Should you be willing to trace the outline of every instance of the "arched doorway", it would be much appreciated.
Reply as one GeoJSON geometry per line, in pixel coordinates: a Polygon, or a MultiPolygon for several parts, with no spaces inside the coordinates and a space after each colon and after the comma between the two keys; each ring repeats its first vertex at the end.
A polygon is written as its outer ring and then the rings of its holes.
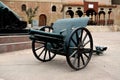
{"type": "Polygon", "coordinates": [[[89,9],[86,11],[86,15],[91,18],[90,19],[90,20],[88,24],[91,25],[96,25],[97,23],[97,12],[93,9],[89,9]]]}
{"type": "Polygon", "coordinates": [[[39,26],[45,26],[47,21],[47,18],[45,14],[41,14],[39,17],[39,26]]]}
{"type": "Polygon", "coordinates": [[[86,12],[87,17],[88,16],[92,16],[97,14],[94,9],[88,9],[86,12]]]}
{"type": "Polygon", "coordinates": [[[79,17],[82,17],[83,13],[81,10],[77,10],[76,12],[79,17]]]}
{"type": "Polygon", "coordinates": [[[66,15],[69,15],[72,19],[74,16],[74,12],[72,10],[68,10],[66,13],[66,15]]]}
{"type": "Polygon", "coordinates": [[[108,14],[107,26],[108,25],[113,25],[114,23],[113,17],[113,13],[111,9],[109,9],[108,14]]]}
{"type": "Polygon", "coordinates": [[[105,25],[105,14],[106,14],[102,9],[99,13],[99,25],[105,25]]]}

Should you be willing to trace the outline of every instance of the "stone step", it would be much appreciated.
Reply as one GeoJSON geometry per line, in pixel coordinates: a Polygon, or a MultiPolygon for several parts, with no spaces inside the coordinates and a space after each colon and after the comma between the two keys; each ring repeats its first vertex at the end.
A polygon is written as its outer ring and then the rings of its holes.
{"type": "Polygon", "coordinates": [[[8,43],[0,44],[0,53],[2,53],[14,51],[27,49],[31,48],[31,41],[26,41],[28,42],[22,42],[12,43],[8,43]]]}
{"type": "Polygon", "coordinates": [[[19,35],[15,36],[0,36],[0,44],[9,43],[21,42],[30,41],[29,36],[27,35],[19,35]]]}
{"type": "Polygon", "coordinates": [[[2,53],[14,51],[20,50],[27,49],[31,48],[31,40],[30,40],[28,35],[18,35],[16,36],[0,36],[0,53],[2,53]]]}

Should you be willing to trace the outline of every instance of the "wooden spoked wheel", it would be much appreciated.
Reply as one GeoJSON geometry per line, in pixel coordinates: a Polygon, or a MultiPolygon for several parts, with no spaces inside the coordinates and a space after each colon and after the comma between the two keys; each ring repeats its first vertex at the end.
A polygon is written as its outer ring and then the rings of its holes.
{"type": "Polygon", "coordinates": [[[71,34],[68,41],[67,48],[65,49],[67,49],[66,53],[66,57],[67,61],[70,66],[71,67],[76,70],[79,70],[85,68],[89,62],[91,58],[93,50],[93,40],[91,35],[89,31],[87,30],[89,29],[83,28],[78,28],[74,30],[71,34]]]}
{"type": "MultiPolygon", "coordinates": [[[[47,42],[37,40],[33,40],[32,43],[32,50],[35,57],[39,60],[43,62],[51,61],[51,60],[57,55],[51,52],[51,51],[47,49],[47,42]]],[[[52,32],[53,28],[52,30],[52,27],[51,27],[46,26],[41,29],[42,30],[46,32],[52,32]]]]}
{"type": "Polygon", "coordinates": [[[35,57],[39,60],[44,62],[52,60],[55,56],[56,54],[53,53],[47,49],[47,43],[45,42],[34,40],[32,42],[32,50],[35,57]]]}

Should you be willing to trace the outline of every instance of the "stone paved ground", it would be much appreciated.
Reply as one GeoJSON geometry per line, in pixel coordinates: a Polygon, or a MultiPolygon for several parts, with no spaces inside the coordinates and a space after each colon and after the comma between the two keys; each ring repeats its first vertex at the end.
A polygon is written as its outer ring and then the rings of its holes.
{"type": "Polygon", "coordinates": [[[0,80],[120,80],[120,32],[103,32],[96,33],[98,32],[94,32],[92,33],[94,40],[94,45],[108,46],[108,50],[102,55],[101,56],[93,55],[92,59],[88,65],[85,69],[79,71],[75,71],[70,68],[66,62],[66,61],[65,57],[57,55],[52,61],[45,63],[39,61],[35,59],[32,53],[31,49],[24,50],[0,54],[0,80]]]}

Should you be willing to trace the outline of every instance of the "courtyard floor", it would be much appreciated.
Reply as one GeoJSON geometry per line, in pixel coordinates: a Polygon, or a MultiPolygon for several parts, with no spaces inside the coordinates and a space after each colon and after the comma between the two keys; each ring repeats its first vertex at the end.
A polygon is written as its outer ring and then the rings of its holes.
{"type": "Polygon", "coordinates": [[[94,42],[94,46],[104,46],[108,47],[107,51],[104,52],[104,54],[99,56],[94,54],[91,60],[87,66],[87,67],[81,70],[77,71],[72,70],[69,66],[66,61],[66,58],[63,56],[57,55],[52,61],[44,63],[39,61],[34,57],[31,49],[29,49],[18,51],[11,52],[5,53],[0,54],[0,80],[120,80],[120,32],[92,32],[92,34],[94,42]]]}

